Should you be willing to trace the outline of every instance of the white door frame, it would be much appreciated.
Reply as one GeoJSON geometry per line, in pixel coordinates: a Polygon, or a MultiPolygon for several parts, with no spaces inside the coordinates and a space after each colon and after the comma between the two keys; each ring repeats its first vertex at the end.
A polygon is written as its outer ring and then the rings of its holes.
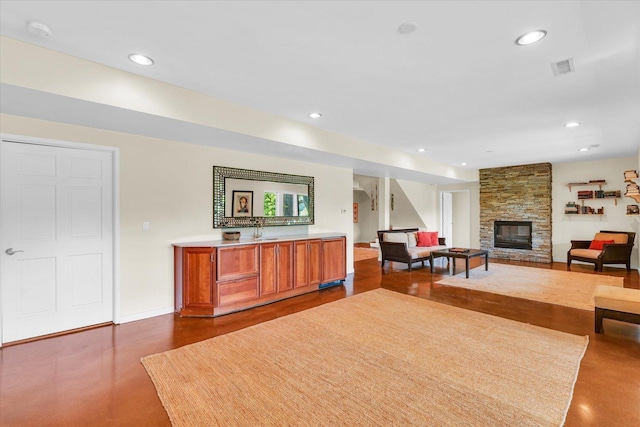
{"type": "MultiPolygon", "coordinates": [[[[453,193],[466,193],[470,204],[471,200],[471,193],[469,189],[461,189],[457,190],[453,189],[451,190],[444,190],[440,191],[440,226],[443,227],[443,212],[444,208],[443,203],[443,194],[446,193],[452,194],[453,193]]],[[[472,245],[473,241],[472,230],[473,228],[470,223],[469,241],[472,245]]],[[[455,207],[452,200],[451,213],[452,215],[451,218],[453,222],[453,211],[455,207]]],[[[451,241],[450,244],[453,245],[453,241],[451,241]]]]}
{"type": "MultiPolygon", "coordinates": [[[[102,151],[111,153],[113,162],[113,267],[113,322],[116,324],[120,323],[120,238],[119,175],[119,147],[114,147],[97,145],[40,138],[23,136],[10,134],[0,134],[0,137],[2,141],[58,147],[94,151],[102,151]]],[[[0,300],[0,347],[2,347],[2,305],[0,300]]],[[[3,236],[0,235],[0,243],[3,243],[3,236]]],[[[2,266],[2,257],[0,257],[0,269],[2,266]]],[[[0,288],[4,285],[0,282],[0,288]]]]}
{"type": "Polygon", "coordinates": [[[453,246],[453,233],[452,229],[453,217],[453,210],[452,195],[450,191],[440,191],[440,232],[441,236],[445,238],[448,246],[453,246]],[[449,218],[445,218],[445,213],[447,210],[449,213],[449,218]],[[447,219],[452,223],[448,224],[445,224],[445,219],[447,219]],[[446,201],[447,197],[448,195],[448,202],[446,201]],[[450,231],[451,235],[447,232],[450,231]]]}

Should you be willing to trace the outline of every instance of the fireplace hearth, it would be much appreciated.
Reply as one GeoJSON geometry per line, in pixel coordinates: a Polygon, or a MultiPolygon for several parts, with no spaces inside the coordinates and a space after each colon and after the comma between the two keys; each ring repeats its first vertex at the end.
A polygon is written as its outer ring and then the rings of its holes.
{"type": "Polygon", "coordinates": [[[494,247],[499,248],[506,248],[532,250],[532,221],[494,221],[494,247]]]}

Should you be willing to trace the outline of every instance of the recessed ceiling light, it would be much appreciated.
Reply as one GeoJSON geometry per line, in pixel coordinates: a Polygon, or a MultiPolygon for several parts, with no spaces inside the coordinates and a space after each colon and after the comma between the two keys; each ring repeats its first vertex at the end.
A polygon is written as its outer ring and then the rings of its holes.
{"type": "Polygon", "coordinates": [[[130,60],[139,65],[149,66],[154,64],[154,60],[149,57],[145,55],[136,53],[133,53],[128,56],[130,60]]]}
{"type": "Polygon", "coordinates": [[[420,152],[424,152],[427,150],[424,148],[418,148],[417,151],[420,152]]]}
{"type": "Polygon", "coordinates": [[[398,32],[401,34],[409,34],[414,32],[417,28],[417,23],[415,22],[405,22],[398,27],[398,32]]]}
{"type": "Polygon", "coordinates": [[[577,122],[569,122],[565,124],[564,127],[569,128],[571,128],[576,127],[581,125],[581,123],[577,122]]]}
{"type": "Polygon", "coordinates": [[[585,152],[590,150],[590,148],[586,147],[578,149],[579,152],[585,152]]]}
{"type": "Polygon", "coordinates": [[[525,33],[516,39],[515,43],[522,46],[529,45],[535,43],[539,41],[547,35],[547,32],[544,30],[536,30],[525,33]]]}
{"type": "Polygon", "coordinates": [[[462,162],[461,165],[461,166],[465,166],[468,164],[466,162],[462,162]]]}
{"type": "Polygon", "coordinates": [[[314,112],[315,113],[312,113],[308,114],[308,117],[315,119],[322,117],[322,114],[314,112]]]}

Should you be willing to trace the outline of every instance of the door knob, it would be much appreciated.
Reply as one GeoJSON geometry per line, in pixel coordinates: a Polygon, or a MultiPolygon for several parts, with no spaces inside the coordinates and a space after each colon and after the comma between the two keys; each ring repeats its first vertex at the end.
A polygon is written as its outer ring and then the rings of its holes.
{"type": "Polygon", "coordinates": [[[13,255],[20,252],[25,252],[22,250],[14,250],[13,248],[9,248],[4,252],[9,255],[13,255]]]}

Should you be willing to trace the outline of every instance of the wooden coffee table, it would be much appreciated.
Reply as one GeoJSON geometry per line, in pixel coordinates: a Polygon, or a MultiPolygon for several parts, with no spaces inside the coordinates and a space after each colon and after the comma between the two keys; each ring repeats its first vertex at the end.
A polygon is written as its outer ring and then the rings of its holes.
{"type": "MultiPolygon", "coordinates": [[[[489,262],[487,250],[460,248],[450,248],[446,249],[431,252],[430,259],[431,273],[433,273],[434,259],[441,257],[446,257],[449,264],[450,258],[456,258],[465,259],[465,268],[466,278],[469,278],[469,266],[471,258],[483,256],[485,257],[485,271],[488,271],[488,266],[489,262]]],[[[452,271],[452,275],[455,275],[455,262],[453,262],[452,271]]]]}

